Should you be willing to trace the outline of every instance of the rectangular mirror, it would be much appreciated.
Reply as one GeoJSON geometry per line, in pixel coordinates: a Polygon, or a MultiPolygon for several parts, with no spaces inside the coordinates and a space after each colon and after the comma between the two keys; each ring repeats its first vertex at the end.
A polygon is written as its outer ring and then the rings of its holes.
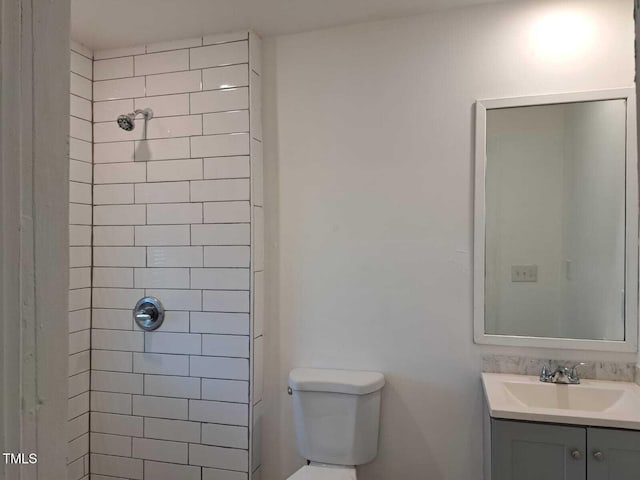
{"type": "Polygon", "coordinates": [[[637,172],[634,93],[632,89],[482,101],[477,102],[474,276],[474,318],[476,343],[625,351],[637,351],[637,275],[638,223],[637,172]]]}

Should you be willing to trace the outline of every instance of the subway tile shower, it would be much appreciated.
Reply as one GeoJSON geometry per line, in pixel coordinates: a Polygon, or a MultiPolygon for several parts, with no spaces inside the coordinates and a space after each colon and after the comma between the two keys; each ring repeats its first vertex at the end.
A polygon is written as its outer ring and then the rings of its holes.
{"type": "Polygon", "coordinates": [[[74,43],[71,48],[70,187],[71,276],[69,330],[69,479],[124,480],[214,479],[234,480],[260,478],[260,418],[262,394],[263,276],[263,222],[260,85],[259,37],[247,31],[95,52],[74,43]],[[143,296],[157,296],[166,308],[165,322],[158,331],[142,332],[132,320],[132,309],[143,296]],[[119,129],[116,116],[147,107],[154,111],[148,123],[138,117],[134,131],[119,129]]]}

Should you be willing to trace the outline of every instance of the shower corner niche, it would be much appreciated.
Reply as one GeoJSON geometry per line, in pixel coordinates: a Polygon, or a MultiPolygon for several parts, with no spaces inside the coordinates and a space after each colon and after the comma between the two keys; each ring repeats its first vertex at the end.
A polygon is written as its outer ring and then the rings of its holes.
{"type": "Polygon", "coordinates": [[[205,479],[224,471],[233,472],[234,478],[260,478],[261,458],[264,307],[264,238],[260,38],[252,32],[243,31],[93,52],[74,41],[71,47],[70,232],[71,244],[69,409],[70,413],[69,480],[84,480],[90,475],[123,478],[190,478],[197,469],[205,479]],[[164,322],[154,331],[142,331],[131,315],[138,299],[155,296],[165,308],[164,322]],[[147,108],[153,111],[153,118],[143,114],[147,108]]]}

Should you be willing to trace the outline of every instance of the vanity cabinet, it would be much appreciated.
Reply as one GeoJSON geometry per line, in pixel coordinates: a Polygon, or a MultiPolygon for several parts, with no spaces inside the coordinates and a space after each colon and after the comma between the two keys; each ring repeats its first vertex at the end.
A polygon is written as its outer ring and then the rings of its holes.
{"type": "Polygon", "coordinates": [[[491,480],[640,480],[640,431],[618,430],[612,429],[491,419],[491,480]]]}

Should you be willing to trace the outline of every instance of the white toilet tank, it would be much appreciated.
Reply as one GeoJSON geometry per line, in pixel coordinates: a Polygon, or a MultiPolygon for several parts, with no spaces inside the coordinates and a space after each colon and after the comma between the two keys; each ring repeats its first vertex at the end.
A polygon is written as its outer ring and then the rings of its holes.
{"type": "Polygon", "coordinates": [[[298,449],[303,457],[313,462],[337,465],[360,465],[372,461],[377,454],[381,389],[385,382],[382,374],[375,372],[319,369],[300,368],[290,371],[289,384],[293,398],[293,409],[298,449]]]}

